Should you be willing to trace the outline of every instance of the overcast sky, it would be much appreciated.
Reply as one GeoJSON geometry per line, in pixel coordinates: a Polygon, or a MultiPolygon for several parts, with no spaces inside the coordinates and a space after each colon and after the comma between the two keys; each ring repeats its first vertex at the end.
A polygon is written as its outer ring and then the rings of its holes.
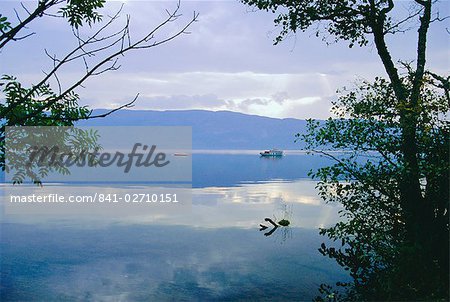
{"type": "MultiPolygon", "coordinates": [[[[181,1],[181,17],[156,35],[156,39],[162,39],[188,22],[194,11],[199,12],[199,21],[191,26],[189,35],[183,35],[168,43],[151,49],[135,51],[120,59],[121,68],[117,71],[106,73],[89,80],[83,88],[77,90],[81,98],[80,104],[96,108],[110,108],[127,102],[140,93],[135,109],[174,110],[191,109],[228,110],[273,117],[324,118],[329,116],[330,101],[336,97],[335,90],[344,86],[351,87],[358,78],[368,79],[385,74],[373,46],[349,49],[345,42],[328,45],[311,34],[313,32],[297,34],[275,47],[272,42],[279,30],[273,26],[274,14],[258,11],[254,12],[237,0],[223,1],[181,1]]],[[[14,75],[25,83],[37,82],[51,66],[51,60],[44,54],[44,48],[60,57],[77,44],[66,21],[45,16],[29,26],[36,34],[19,42],[10,43],[0,56],[1,73],[14,75]]],[[[165,9],[173,10],[176,1],[130,1],[125,2],[122,14],[124,18],[117,21],[116,27],[124,23],[126,14],[131,15],[131,38],[136,39],[158,25],[165,17],[165,9]]],[[[442,74],[448,74],[450,67],[448,22],[433,23],[430,32],[428,54],[428,68],[442,74]]],[[[394,58],[408,61],[414,59],[416,31],[389,37],[389,41],[394,58]]],[[[84,72],[82,61],[67,67],[58,74],[63,86],[67,86],[84,72]]],[[[15,6],[24,17],[18,1],[2,1],[2,14],[12,17],[15,6]]],[[[112,13],[120,7],[120,1],[109,2],[103,14],[112,13]]],[[[441,15],[449,15],[449,1],[443,1],[440,6],[441,15]]],[[[402,13],[412,2],[398,1],[398,14],[402,13]]],[[[24,4],[31,9],[37,1],[29,1],[24,4]]]]}

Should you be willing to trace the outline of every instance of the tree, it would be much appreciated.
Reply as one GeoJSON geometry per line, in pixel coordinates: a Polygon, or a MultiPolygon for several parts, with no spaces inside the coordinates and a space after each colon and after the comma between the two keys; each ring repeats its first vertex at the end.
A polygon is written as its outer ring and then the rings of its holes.
{"type": "MultiPolygon", "coordinates": [[[[324,243],[319,250],[322,254],[333,258],[349,272],[354,281],[349,292],[354,300],[408,300],[444,298],[448,296],[448,245],[449,173],[450,123],[444,118],[450,107],[444,92],[434,84],[430,77],[426,77],[420,91],[421,109],[416,127],[419,158],[419,172],[422,178],[421,193],[433,209],[435,214],[428,227],[428,238],[419,244],[411,244],[407,237],[407,224],[400,200],[400,184],[405,169],[401,147],[401,127],[396,98],[391,84],[385,79],[377,78],[374,83],[363,82],[354,90],[342,92],[342,96],[333,103],[332,111],[338,117],[324,122],[309,120],[307,133],[298,136],[306,142],[306,148],[334,160],[335,164],[310,173],[319,180],[318,187],[321,197],[327,202],[339,202],[344,208],[339,212],[343,220],[332,227],[320,229],[320,233],[337,242],[339,247],[328,247],[324,243]],[[337,153],[332,150],[342,150],[346,152],[337,153]]],[[[401,77],[405,87],[412,87],[413,75],[401,77]]]]}
{"type": "MultiPolygon", "coordinates": [[[[391,90],[390,94],[372,94],[371,97],[380,98],[387,114],[394,112],[398,120],[396,127],[386,132],[387,138],[399,145],[395,158],[401,169],[396,169],[396,191],[387,193],[395,195],[382,203],[395,203],[401,211],[401,220],[404,225],[405,236],[401,243],[415,251],[408,263],[421,263],[411,266],[418,269],[434,261],[441,261],[439,265],[448,274],[448,260],[443,259],[435,249],[439,246],[448,256],[448,237],[441,237],[442,232],[448,234],[448,206],[437,206],[437,204],[446,204],[446,186],[438,183],[437,178],[444,182],[448,179],[448,175],[438,173],[438,170],[423,170],[424,153],[422,144],[429,141],[423,140],[424,129],[420,127],[423,110],[437,109],[424,104],[431,101],[423,91],[426,81],[432,82],[444,90],[442,95],[449,103],[449,79],[430,72],[425,71],[428,30],[432,22],[442,20],[438,12],[434,13],[432,9],[437,5],[435,0],[412,0],[414,6],[408,15],[396,21],[392,11],[399,3],[392,0],[326,0],[322,1],[304,0],[300,1],[280,0],[241,0],[246,4],[278,14],[274,23],[282,28],[280,34],[275,41],[276,45],[292,32],[304,31],[317,24],[316,36],[329,35],[338,40],[348,41],[350,48],[355,45],[364,46],[372,39],[388,77],[388,82],[383,84],[391,90]],[[386,35],[404,31],[403,25],[414,18],[418,20],[415,67],[408,66],[406,79],[400,74],[398,64],[394,62],[386,42],[386,35]],[[436,230],[440,235],[429,236],[436,230]],[[424,183],[427,190],[423,190],[424,183]]],[[[364,116],[368,121],[362,121],[360,115],[353,121],[344,124],[355,123],[354,127],[366,132],[370,140],[372,127],[381,125],[370,122],[373,112],[369,110],[364,116]]],[[[439,152],[432,155],[437,161],[448,166],[448,155],[439,148],[439,152]]],[[[381,154],[385,166],[374,165],[388,175],[391,168],[388,164],[390,159],[381,154]]],[[[342,111],[348,111],[351,105],[361,109],[361,103],[343,103],[342,111]]],[[[361,178],[374,177],[377,174],[361,174],[361,178]]],[[[372,187],[364,187],[360,189],[370,194],[372,187]]],[[[432,138],[446,141],[444,136],[437,136],[432,138]]],[[[368,197],[360,195],[361,203],[368,197]]],[[[355,211],[362,209],[365,204],[361,204],[355,211]]],[[[336,173],[330,167],[329,175],[336,173]]],[[[377,181],[385,181],[380,175],[377,181]]],[[[382,84],[375,82],[374,88],[382,84]]],[[[419,271],[415,271],[414,277],[418,275],[419,271]]],[[[362,145],[352,146],[359,149],[362,145]]],[[[386,139],[384,136],[376,139],[386,139]]]]}
{"type": "Polygon", "coordinates": [[[53,63],[53,67],[47,71],[39,82],[28,87],[24,87],[13,75],[2,75],[0,82],[5,98],[0,104],[0,164],[4,170],[4,158],[5,126],[72,126],[75,121],[85,119],[104,117],[120,109],[132,106],[136,100],[137,96],[129,102],[104,114],[94,116],[86,106],[79,106],[78,102],[80,98],[76,91],[90,78],[97,76],[109,71],[115,71],[121,67],[118,63],[120,56],[134,50],[149,49],[167,43],[181,35],[188,33],[187,29],[197,20],[198,14],[194,12],[193,17],[172,32],[162,33],[162,29],[170,23],[176,22],[181,15],[179,1],[173,11],[167,11],[167,18],[141,37],[133,38],[130,29],[130,16],[126,17],[124,25],[118,30],[111,33],[112,24],[120,20],[121,8],[115,15],[105,18],[97,11],[104,6],[105,0],[39,0],[34,10],[30,11],[22,4],[27,17],[22,19],[16,11],[18,21],[15,25],[8,17],[0,15],[0,51],[6,47],[14,47],[15,43],[35,33],[26,31],[29,25],[38,18],[63,17],[67,20],[79,45],[62,56],[52,55],[45,49],[45,53],[53,63]],[[57,74],[65,67],[76,62],[84,67],[84,74],[64,88],[57,74]],[[87,25],[91,32],[84,36],[81,29],[87,25]]]}

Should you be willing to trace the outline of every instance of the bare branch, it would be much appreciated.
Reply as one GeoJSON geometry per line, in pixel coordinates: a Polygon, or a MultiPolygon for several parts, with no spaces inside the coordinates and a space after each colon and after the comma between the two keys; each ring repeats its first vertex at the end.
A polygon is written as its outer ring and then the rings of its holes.
{"type": "MultiPolygon", "coordinates": [[[[80,37],[79,42],[79,46],[74,49],[67,54],[64,58],[58,60],[59,63],[49,72],[46,75],[38,84],[34,85],[30,90],[24,97],[22,100],[18,100],[18,102],[15,102],[6,108],[3,108],[2,112],[1,112],[0,116],[4,117],[18,106],[22,101],[27,99],[31,96],[43,85],[65,64],[71,61],[71,57],[77,53],[78,51],[82,50],[84,46],[95,41],[97,37],[113,23],[118,18],[120,13],[123,5],[112,18],[107,22],[88,39],[84,42],[80,37]]],[[[76,36],[80,36],[73,31],[76,36]]],[[[102,42],[102,39],[98,40],[102,42]]]]}
{"type": "Polygon", "coordinates": [[[109,38],[113,38],[120,34],[122,35],[107,45],[93,50],[86,50],[82,48],[100,41],[106,41],[105,39],[97,36],[118,17],[118,13],[114,16],[100,29],[91,37],[86,40],[79,40],[81,44],[63,58],[59,62],[47,75],[43,80],[32,88],[29,94],[33,93],[37,88],[47,82],[50,77],[63,65],[77,58],[83,58],[86,68],[86,73],[78,80],[56,97],[50,97],[44,100],[42,105],[32,112],[18,119],[9,121],[15,124],[36,116],[49,108],[59,101],[64,99],[71,92],[78,87],[83,87],[83,84],[89,77],[98,75],[108,71],[113,71],[118,69],[121,65],[117,65],[118,56],[124,55],[128,51],[139,49],[145,49],[155,47],[168,42],[183,34],[187,33],[186,29],[197,21],[198,13],[194,12],[192,19],[176,32],[163,39],[149,43],[154,38],[156,33],[163,27],[169,23],[177,20],[180,15],[178,12],[180,8],[180,3],[178,3],[174,11],[162,22],[147,34],[132,44],[129,37],[129,16],[127,22],[124,28],[114,34],[110,35],[109,38]],[[119,49],[98,62],[90,68],[88,68],[88,63],[85,59],[86,56],[90,56],[102,50],[107,49],[115,45],[121,41],[121,45],[119,49]],[[114,62],[108,67],[103,67],[110,62],[114,62]],[[130,44],[123,43],[127,38],[130,44]],[[84,52],[81,55],[76,53],[80,51],[84,52]]]}
{"type": "Polygon", "coordinates": [[[106,113],[98,115],[94,115],[94,116],[91,115],[84,119],[102,118],[107,116],[115,112],[125,108],[130,108],[134,107],[134,103],[135,103],[139,96],[139,94],[137,94],[132,101],[128,103],[116,108],[111,110],[106,113]]]}
{"type": "Polygon", "coordinates": [[[447,100],[450,107],[450,76],[449,76],[446,78],[445,78],[434,73],[429,71],[424,72],[429,75],[439,83],[435,84],[437,83],[432,83],[434,86],[439,88],[443,89],[447,100]]]}
{"type": "MultiPolygon", "coordinates": [[[[39,1],[36,9],[24,20],[14,27],[8,31],[3,33],[0,37],[0,49],[4,47],[8,42],[17,40],[16,35],[31,22],[42,15],[44,11],[57,4],[61,1],[59,0],[51,0],[49,1],[39,1]]],[[[30,35],[20,38],[22,39],[28,36],[30,35]]]]}
{"type": "MultiPolygon", "coordinates": [[[[343,161],[330,153],[323,150],[311,150],[311,152],[320,154],[331,159],[337,163],[348,173],[357,180],[363,185],[368,188],[372,187],[372,188],[377,190],[383,194],[387,196],[393,196],[393,194],[387,191],[384,186],[377,181],[375,181],[377,184],[377,188],[371,186],[371,185],[367,184],[367,178],[361,175],[351,167],[343,161]]],[[[375,198],[377,197],[372,190],[369,189],[368,192],[374,196],[375,198]]]]}
{"type": "Polygon", "coordinates": [[[105,113],[97,115],[91,115],[81,118],[68,118],[56,117],[52,117],[46,116],[48,117],[43,117],[43,119],[55,121],[73,121],[86,120],[98,118],[103,118],[115,112],[126,108],[130,108],[134,107],[134,103],[138,100],[139,94],[137,94],[133,99],[133,100],[127,103],[116,108],[110,110],[105,113]]]}
{"type": "Polygon", "coordinates": [[[62,89],[61,84],[59,79],[57,75],[57,73],[55,73],[53,74],[56,80],[58,87],[58,91],[60,95],[62,91],[62,89]]]}
{"type": "Polygon", "coordinates": [[[423,6],[426,6],[429,2],[431,5],[431,0],[430,2],[426,0],[414,0],[415,2],[423,6]]]}
{"type": "Polygon", "coordinates": [[[420,88],[425,70],[426,56],[426,52],[427,34],[430,23],[431,17],[431,0],[427,1],[415,0],[424,6],[424,11],[420,19],[421,24],[418,31],[417,54],[417,63],[413,85],[411,93],[411,102],[412,108],[415,108],[419,98],[420,88]]]}
{"type": "Polygon", "coordinates": [[[15,13],[17,20],[18,18],[19,23],[22,23],[23,22],[20,17],[16,9],[14,9],[14,13],[15,13]]]}
{"type": "Polygon", "coordinates": [[[435,21],[441,22],[446,20],[450,18],[450,16],[440,17],[440,12],[438,11],[435,13],[435,17],[432,19],[431,19],[430,23],[437,22],[435,21]]]}
{"type": "Polygon", "coordinates": [[[20,3],[22,8],[29,14],[27,15],[31,15],[31,13],[23,3],[22,2],[20,3]]]}
{"type": "Polygon", "coordinates": [[[394,24],[385,30],[384,33],[387,34],[387,33],[394,34],[398,32],[405,32],[411,29],[412,28],[400,29],[400,28],[402,25],[408,22],[412,19],[418,16],[423,10],[422,8],[414,13],[408,15],[408,16],[394,24]]]}

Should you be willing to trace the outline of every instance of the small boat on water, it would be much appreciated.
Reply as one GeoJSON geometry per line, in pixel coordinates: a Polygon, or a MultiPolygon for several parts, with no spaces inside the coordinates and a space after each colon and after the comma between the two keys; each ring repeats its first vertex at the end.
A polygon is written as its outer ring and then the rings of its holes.
{"type": "Polygon", "coordinates": [[[260,155],[266,157],[278,157],[283,156],[283,152],[282,150],[272,149],[270,150],[266,150],[262,152],[260,152],[260,155]]]}

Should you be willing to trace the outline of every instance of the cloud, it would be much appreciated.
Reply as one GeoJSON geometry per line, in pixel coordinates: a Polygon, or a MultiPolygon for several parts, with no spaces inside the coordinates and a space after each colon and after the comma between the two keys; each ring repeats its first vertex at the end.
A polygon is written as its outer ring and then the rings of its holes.
{"type": "Polygon", "coordinates": [[[284,103],[285,100],[289,99],[289,96],[287,92],[285,91],[281,92],[276,92],[276,93],[272,95],[272,99],[276,102],[280,104],[280,105],[284,103]]]}
{"type": "Polygon", "coordinates": [[[236,111],[252,114],[263,115],[278,118],[286,118],[291,117],[303,119],[309,118],[311,117],[324,119],[330,116],[329,110],[332,105],[328,97],[307,97],[296,99],[286,98],[281,101],[275,98],[259,99],[246,99],[242,101],[234,100],[227,101],[227,110],[236,111]]]}
{"type": "MultiPolygon", "coordinates": [[[[159,33],[156,39],[166,36],[187,22],[195,11],[200,13],[200,19],[189,30],[192,34],[180,36],[166,44],[143,51],[129,53],[118,61],[123,67],[116,72],[105,73],[86,82],[85,89],[78,89],[82,105],[89,105],[94,108],[111,108],[129,101],[139,92],[140,96],[135,109],[188,109],[229,110],[275,117],[306,117],[321,118],[329,116],[330,98],[334,97],[336,89],[350,85],[358,76],[369,80],[386,74],[375,50],[369,47],[349,49],[346,43],[334,44],[328,47],[320,40],[301,33],[277,46],[271,45],[278,29],[274,29],[273,21],[274,15],[263,11],[249,12],[247,7],[238,1],[187,1],[182,3],[182,16],[159,33]]],[[[2,51],[2,73],[18,76],[26,84],[39,82],[43,75],[35,72],[51,69],[51,60],[44,54],[44,48],[60,57],[77,45],[66,21],[58,18],[43,18],[29,29],[38,33],[17,43],[12,43],[2,51]]],[[[173,9],[176,3],[152,1],[128,1],[124,7],[123,14],[131,14],[131,38],[136,39],[153,28],[166,17],[165,9],[173,9]]],[[[445,26],[437,23],[430,31],[430,46],[428,50],[428,67],[444,74],[449,65],[445,26]]],[[[388,39],[394,58],[414,59],[415,32],[388,39]]],[[[74,62],[57,74],[66,88],[84,73],[84,62],[74,62]]],[[[13,2],[5,2],[5,15],[14,16],[14,7],[20,7],[13,2]]],[[[113,1],[106,4],[106,13],[110,14],[118,9],[120,4],[113,1]]]]}
{"type": "MultiPolygon", "coordinates": [[[[208,110],[227,110],[245,113],[284,118],[288,117],[305,118],[310,117],[319,118],[328,117],[328,99],[335,94],[332,88],[336,86],[337,76],[317,73],[294,74],[284,73],[278,74],[247,72],[197,72],[171,73],[110,73],[103,76],[90,79],[86,84],[85,88],[77,90],[81,97],[81,105],[88,105],[93,108],[113,108],[132,100],[137,93],[140,95],[134,109],[171,110],[201,109],[208,110]],[[306,116],[305,112],[311,115],[306,116]]],[[[80,77],[81,73],[66,73],[59,76],[63,86],[68,86],[80,77]]],[[[42,77],[38,74],[28,74],[21,77],[24,82],[28,84],[38,81],[42,77]]]]}
{"type": "Polygon", "coordinates": [[[216,111],[219,110],[225,110],[261,115],[278,118],[283,118],[292,117],[305,119],[313,116],[317,118],[327,118],[329,115],[329,110],[331,104],[328,98],[312,97],[308,97],[297,99],[292,99],[286,98],[281,101],[275,98],[265,98],[267,99],[257,98],[240,100],[232,99],[224,100],[213,94],[208,95],[185,95],[159,96],[142,99],[137,106],[138,109],[165,110],[174,110],[203,109],[216,111]]]}
{"type": "Polygon", "coordinates": [[[138,107],[145,107],[146,109],[161,110],[173,110],[194,109],[203,108],[211,110],[217,110],[226,109],[227,102],[218,98],[215,94],[206,94],[204,95],[173,95],[169,96],[165,95],[149,97],[145,97],[140,100],[138,107]]]}

